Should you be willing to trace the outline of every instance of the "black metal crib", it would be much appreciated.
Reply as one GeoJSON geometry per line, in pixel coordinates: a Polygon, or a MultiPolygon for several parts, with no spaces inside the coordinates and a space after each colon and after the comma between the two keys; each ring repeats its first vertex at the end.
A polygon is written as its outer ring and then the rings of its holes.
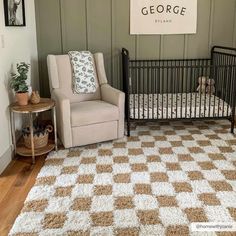
{"type": "Polygon", "coordinates": [[[130,135],[130,122],[143,120],[142,121],[194,119],[229,119],[231,122],[231,132],[234,133],[235,117],[236,85],[236,48],[231,48],[218,46],[214,46],[211,51],[211,59],[190,59],[168,60],[130,60],[128,49],[122,48],[123,82],[123,89],[126,95],[126,106],[125,110],[127,122],[127,131],[129,137],[130,135]]]}

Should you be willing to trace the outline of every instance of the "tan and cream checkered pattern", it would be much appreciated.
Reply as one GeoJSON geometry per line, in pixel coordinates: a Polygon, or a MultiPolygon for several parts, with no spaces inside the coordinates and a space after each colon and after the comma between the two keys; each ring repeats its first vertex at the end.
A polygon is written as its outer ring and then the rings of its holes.
{"type": "Polygon", "coordinates": [[[236,222],[236,137],[229,133],[229,121],[210,121],[208,122],[186,122],[156,123],[142,124],[133,128],[131,137],[116,141],[70,150],[64,150],[49,155],[44,166],[39,173],[35,186],[31,189],[21,213],[16,220],[9,235],[43,235],[117,235],[122,236],[141,235],[145,236],[158,235],[195,235],[189,227],[191,222],[236,222]]]}

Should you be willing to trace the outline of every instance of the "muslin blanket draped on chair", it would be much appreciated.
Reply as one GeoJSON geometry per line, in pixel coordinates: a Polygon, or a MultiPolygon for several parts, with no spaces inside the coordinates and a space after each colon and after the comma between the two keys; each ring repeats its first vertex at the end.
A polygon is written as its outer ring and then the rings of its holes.
{"type": "Polygon", "coordinates": [[[78,52],[80,51],[70,51],[68,53],[71,62],[73,75],[72,79],[73,79],[72,83],[73,87],[73,93],[78,94],[82,93],[86,94],[91,93],[95,93],[96,91],[95,72],[96,74],[93,59],[92,53],[88,51],[84,51],[78,52]]]}

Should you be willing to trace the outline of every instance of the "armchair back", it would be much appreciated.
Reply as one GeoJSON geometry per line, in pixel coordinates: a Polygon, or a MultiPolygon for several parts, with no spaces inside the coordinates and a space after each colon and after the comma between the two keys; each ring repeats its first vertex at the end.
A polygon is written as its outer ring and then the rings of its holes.
{"type": "Polygon", "coordinates": [[[71,103],[94,100],[101,100],[101,95],[100,86],[107,83],[106,73],[105,72],[103,54],[101,53],[95,53],[94,56],[94,62],[96,73],[96,83],[97,89],[95,93],[89,94],[74,94],[72,90],[72,69],[69,56],[67,55],[48,55],[47,60],[48,69],[50,86],[51,93],[54,89],[58,89],[69,98],[71,103]]]}

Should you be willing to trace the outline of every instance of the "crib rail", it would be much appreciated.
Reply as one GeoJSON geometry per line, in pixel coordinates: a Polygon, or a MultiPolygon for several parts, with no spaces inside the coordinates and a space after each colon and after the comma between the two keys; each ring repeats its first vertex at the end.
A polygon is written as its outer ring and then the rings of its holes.
{"type": "Polygon", "coordinates": [[[226,71],[217,71],[216,73],[217,79],[216,83],[218,84],[218,87],[223,87],[224,89],[216,91],[217,95],[218,96],[229,103],[232,109],[232,128],[234,125],[235,117],[236,95],[236,48],[233,48],[221,46],[213,46],[211,52],[211,57],[212,65],[216,67],[224,65],[228,65],[232,66],[232,69],[227,73],[224,72],[226,71]],[[229,78],[226,77],[229,76],[229,78]]]}
{"type": "Polygon", "coordinates": [[[232,118],[235,114],[236,80],[235,82],[236,70],[236,54],[234,49],[219,47],[214,46],[211,52],[211,59],[161,60],[130,60],[128,50],[122,48],[123,78],[124,91],[126,94],[126,115],[128,127],[128,135],[130,127],[130,121],[135,120],[170,120],[187,119],[226,118],[232,120],[232,128],[234,124],[232,118]],[[207,79],[207,89],[204,84],[207,79]]]}

